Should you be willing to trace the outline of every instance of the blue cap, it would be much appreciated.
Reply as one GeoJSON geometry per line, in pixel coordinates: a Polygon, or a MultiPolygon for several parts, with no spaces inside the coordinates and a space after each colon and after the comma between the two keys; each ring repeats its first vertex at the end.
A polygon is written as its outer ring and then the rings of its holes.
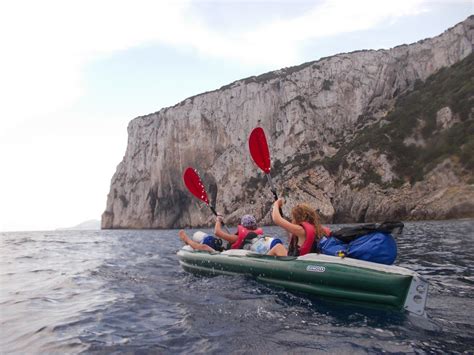
{"type": "Polygon", "coordinates": [[[257,223],[255,217],[252,215],[243,215],[241,219],[241,225],[246,228],[251,229],[257,229],[257,223]]]}

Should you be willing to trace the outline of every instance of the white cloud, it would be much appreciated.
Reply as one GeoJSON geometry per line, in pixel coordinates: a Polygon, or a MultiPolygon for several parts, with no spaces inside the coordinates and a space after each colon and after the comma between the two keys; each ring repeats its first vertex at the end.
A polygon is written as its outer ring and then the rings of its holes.
{"type": "Polygon", "coordinates": [[[296,64],[299,58],[299,47],[303,41],[353,31],[371,28],[384,21],[401,16],[416,14],[422,10],[422,2],[418,0],[381,1],[373,0],[329,0],[322,2],[305,15],[287,20],[278,20],[257,28],[245,28],[239,33],[214,32],[190,11],[190,1],[120,1],[104,0],[64,1],[58,0],[2,2],[0,6],[0,40],[2,44],[0,60],[0,96],[2,100],[2,116],[10,119],[29,118],[53,113],[75,101],[81,94],[81,69],[85,63],[100,55],[104,55],[147,43],[163,43],[182,48],[192,48],[201,55],[236,60],[249,65],[257,64],[274,67],[296,64]]]}
{"type": "Polygon", "coordinates": [[[3,133],[17,125],[19,121],[51,114],[71,105],[82,93],[81,70],[84,64],[98,56],[146,43],[165,40],[170,34],[167,30],[175,21],[179,23],[185,18],[182,12],[186,6],[185,2],[170,3],[151,1],[136,1],[132,2],[118,1],[18,1],[0,2],[0,67],[1,129],[3,133]]]}

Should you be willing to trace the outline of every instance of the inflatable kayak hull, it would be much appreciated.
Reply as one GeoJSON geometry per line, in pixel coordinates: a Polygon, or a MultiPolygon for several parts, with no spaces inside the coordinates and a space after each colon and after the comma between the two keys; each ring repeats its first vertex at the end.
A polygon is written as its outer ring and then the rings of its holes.
{"type": "Polygon", "coordinates": [[[231,250],[220,253],[210,253],[192,250],[189,246],[184,246],[177,254],[181,265],[185,271],[201,275],[229,275],[242,274],[251,276],[266,283],[283,287],[290,290],[295,290],[333,299],[387,307],[406,311],[423,316],[428,290],[428,284],[416,272],[400,267],[383,265],[359,260],[316,254],[309,254],[299,257],[275,257],[252,253],[245,250],[231,250]]]}

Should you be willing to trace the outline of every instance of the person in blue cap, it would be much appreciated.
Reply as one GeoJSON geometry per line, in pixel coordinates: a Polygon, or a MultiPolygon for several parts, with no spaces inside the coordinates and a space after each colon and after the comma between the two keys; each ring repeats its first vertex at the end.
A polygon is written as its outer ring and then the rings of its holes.
{"type": "Polygon", "coordinates": [[[280,239],[264,235],[263,229],[258,227],[255,217],[252,215],[243,215],[237,228],[237,232],[235,234],[231,234],[222,230],[221,226],[222,222],[222,217],[218,216],[215,228],[215,234],[216,236],[225,240],[231,244],[229,249],[245,249],[260,254],[265,254],[278,244],[283,244],[280,239]]]}
{"type": "Polygon", "coordinates": [[[234,234],[230,234],[222,229],[222,216],[219,214],[216,218],[215,229],[214,228],[215,237],[202,232],[195,232],[192,238],[190,238],[183,229],[179,231],[179,236],[182,241],[196,250],[209,251],[207,252],[221,251],[225,249],[222,242],[223,240],[227,241],[232,248],[236,249],[240,247],[248,234],[251,232],[263,233],[258,228],[255,217],[251,215],[246,215],[242,216],[237,232],[234,234]]]}
{"type": "Polygon", "coordinates": [[[227,241],[230,245],[230,249],[242,249],[247,242],[252,239],[258,236],[263,234],[263,230],[258,227],[256,220],[254,216],[249,214],[247,214],[243,216],[242,215],[240,223],[237,227],[237,231],[235,234],[231,234],[226,231],[222,229],[222,216],[218,215],[216,219],[215,229],[214,232],[216,236],[222,239],[227,241]]]}
{"type": "Polygon", "coordinates": [[[222,240],[227,241],[230,245],[230,249],[247,249],[264,254],[276,244],[281,242],[279,239],[263,237],[263,230],[257,226],[257,222],[254,216],[247,214],[242,217],[235,234],[231,234],[222,229],[222,216],[218,215],[216,221],[214,232],[216,236],[203,235],[206,233],[200,232],[196,232],[192,238],[189,238],[183,230],[180,230],[179,237],[185,244],[190,245],[193,249],[211,252],[217,251],[221,251],[225,249],[222,245],[222,240]]]}

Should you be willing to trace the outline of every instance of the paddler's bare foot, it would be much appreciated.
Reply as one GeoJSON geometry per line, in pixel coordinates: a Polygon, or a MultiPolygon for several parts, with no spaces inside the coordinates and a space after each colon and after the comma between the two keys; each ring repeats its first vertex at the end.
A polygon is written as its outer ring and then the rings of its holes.
{"type": "Polygon", "coordinates": [[[190,239],[189,238],[186,234],[184,230],[180,230],[178,234],[179,234],[179,238],[186,244],[189,244],[190,239]]]}

